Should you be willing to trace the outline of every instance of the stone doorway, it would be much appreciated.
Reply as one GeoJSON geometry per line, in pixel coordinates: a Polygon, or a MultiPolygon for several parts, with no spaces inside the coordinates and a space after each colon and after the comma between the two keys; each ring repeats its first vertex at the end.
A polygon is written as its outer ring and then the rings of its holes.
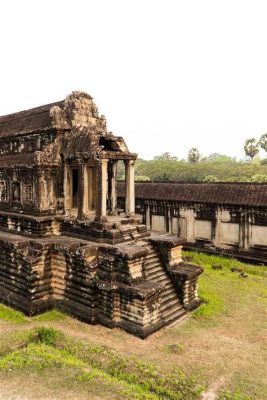
{"type": "Polygon", "coordinates": [[[73,209],[77,209],[78,207],[78,187],[79,173],[78,168],[74,168],[72,169],[71,184],[72,189],[71,192],[72,196],[71,201],[72,206],[70,207],[73,209]]]}
{"type": "Polygon", "coordinates": [[[95,188],[95,183],[96,179],[95,172],[95,168],[91,167],[87,167],[86,171],[87,173],[87,179],[84,181],[88,183],[85,186],[85,195],[84,193],[85,199],[85,205],[88,207],[85,207],[86,211],[90,213],[91,212],[95,210],[95,200],[96,202],[95,195],[96,197],[95,188]],[[86,201],[87,198],[87,203],[86,201]]]}

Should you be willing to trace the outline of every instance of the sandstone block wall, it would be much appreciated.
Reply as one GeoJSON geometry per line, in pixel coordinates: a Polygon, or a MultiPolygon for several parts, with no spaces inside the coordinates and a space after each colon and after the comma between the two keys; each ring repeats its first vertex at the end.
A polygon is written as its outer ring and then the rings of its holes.
{"type": "MultiPolygon", "coordinates": [[[[63,236],[52,240],[40,240],[11,239],[0,241],[0,300],[30,315],[34,315],[56,306],[87,322],[98,323],[111,327],[120,327],[143,338],[165,325],[167,321],[163,315],[161,306],[164,284],[147,278],[148,248],[143,241],[115,246],[104,244],[100,245],[63,236]]],[[[162,260],[162,264],[158,264],[157,268],[161,275],[170,276],[177,291],[177,310],[181,308],[190,309],[197,305],[196,281],[201,269],[194,266],[186,270],[181,258],[181,245],[174,240],[168,241],[165,236],[163,240],[157,239],[152,240],[154,246],[162,260]]],[[[164,310],[165,316],[168,297],[164,297],[164,310]]],[[[174,302],[172,293],[172,308],[174,302]]]]}

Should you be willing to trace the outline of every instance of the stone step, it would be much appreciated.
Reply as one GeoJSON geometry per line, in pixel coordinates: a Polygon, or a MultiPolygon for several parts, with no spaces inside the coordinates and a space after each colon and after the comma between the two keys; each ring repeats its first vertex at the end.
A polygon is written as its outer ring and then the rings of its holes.
{"type": "Polygon", "coordinates": [[[161,312],[163,317],[165,318],[172,314],[173,313],[182,309],[184,310],[183,306],[180,304],[178,300],[177,301],[176,303],[172,303],[172,305],[168,307],[166,306],[161,308],[161,312]]]}
{"type": "Polygon", "coordinates": [[[149,268],[148,269],[152,266],[158,266],[161,270],[162,268],[160,265],[158,260],[151,259],[151,260],[145,262],[145,266],[149,268]]]}
{"type": "Polygon", "coordinates": [[[162,295],[163,296],[165,297],[177,295],[175,296],[178,298],[177,294],[174,288],[171,286],[167,284],[165,284],[164,287],[162,295]]]}
{"type": "Polygon", "coordinates": [[[155,275],[164,274],[165,276],[167,275],[165,271],[157,265],[152,265],[154,266],[150,266],[152,267],[147,269],[146,270],[147,275],[151,276],[151,277],[155,275]]]}
{"type": "Polygon", "coordinates": [[[149,244],[146,244],[146,246],[150,253],[151,252],[156,252],[154,248],[149,244]]]}
{"type": "Polygon", "coordinates": [[[162,301],[161,306],[161,312],[163,313],[167,310],[172,309],[177,307],[181,307],[181,305],[179,301],[176,296],[176,298],[175,298],[171,300],[169,299],[164,302],[165,301],[162,301]]]}
{"type": "Polygon", "coordinates": [[[161,295],[165,297],[170,296],[176,296],[177,300],[178,298],[178,296],[174,288],[172,288],[174,287],[167,284],[165,284],[164,287],[163,294],[161,295]]]}
{"type": "Polygon", "coordinates": [[[165,320],[166,324],[169,324],[180,318],[185,314],[186,314],[186,310],[181,306],[181,308],[177,309],[178,310],[172,312],[168,315],[161,317],[165,320]]]}
{"type": "Polygon", "coordinates": [[[170,283],[168,279],[164,273],[163,275],[161,275],[157,277],[152,277],[148,275],[148,278],[147,279],[156,283],[157,283],[161,284],[165,286],[169,284],[170,283]]]}
{"type": "Polygon", "coordinates": [[[156,267],[159,269],[163,269],[162,268],[157,260],[152,260],[151,262],[147,261],[146,260],[145,267],[149,270],[153,268],[156,267]]]}
{"type": "Polygon", "coordinates": [[[179,302],[179,300],[176,293],[174,291],[173,293],[169,293],[167,294],[163,293],[162,295],[161,306],[166,304],[167,302],[171,302],[175,300],[177,302],[179,302]]]}
{"type": "Polygon", "coordinates": [[[145,263],[146,279],[160,284],[164,286],[164,288],[161,294],[161,306],[160,306],[162,317],[168,324],[177,319],[186,312],[182,305],[180,303],[179,299],[170,279],[167,272],[162,265],[160,259],[158,255],[151,245],[146,248],[148,248],[148,252],[145,263]]]}
{"type": "Polygon", "coordinates": [[[153,256],[157,256],[158,258],[158,255],[156,251],[151,249],[148,249],[147,257],[148,256],[149,257],[153,256]]]}
{"type": "Polygon", "coordinates": [[[158,268],[157,270],[157,268],[153,268],[153,270],[148,270],[147,272],[147,276],[149,276],[151,280],[152,279],[157,279],[158,276],[165,276],[167,281],[171,283],[171,281],[167,273],[163,270],[158,268]]]}
{"type": "Polygon", "coordinates": [[[156,255],[152,254],[147,254],[146,258],[146,262],[153,260],[158,261],[158,256],[155,254],[156,255]]]}
{"type": "Polygon", "coordinates": [[[164,290],[164,294],[166,295],[174,293],[176,293],[176,292],[173,286],[171,285],[166,285],[164,290]]]}
{"type": "Polygon", "coordinates": [[[135,240],[140,238],[141,236],[139,233],[135,232],[134,233],[130,233],[130,235],[134,240],[135,238],[135,240]]]}
{"type": "Polygon", "coordinates": [[[166,275],[164,273],[160,272],[152,274],[148,274],[147,277],[148,280],[156,283],[160,283],[160,284],[165,286],[168,285],[169,282],[166,279],[166,275]]]}
{"type": "Polygon", "coordinates": [[[159,272],[158,274],[154,273],[155,274],[149,274],[148,272],[147,276],[146,280],[147,279],[153,282],[162,284],[166,285],[168,282],[163,280],[167,279],[166,278],[166,275],[159,272]]]}
{"type": "Polygon", "coordinates": [[[147,246],[148,253],[147,254],[148,256],[157,255],[158,257],[158,254],[155,250],[151,249],[148,247],[147,246]]]}
{"type": "Polygon", "coordinates": [[[150,278],[146,278],[149,279],[153,279],[154,276],[157,275],[155,276],[162,274],[163,274],[165,273],[160,270],[155,268],[152,269],[154,270],[146,270],[146,276],[150,278]]]}
{"type": "Polygon", "coordinates": [[[185,310],[183,306],[181,305],[179,305],[167,308],[162,312],[162,318],[166,319],[164,320],[169,320],[174,318],[174,317],[179,315],[184,314],[185,310]]]}
{"type": "Polygon", "coordinates": [[[172,288],[173,288],[172,283],[170,279],[165,270],[162,269],[161,265],[157,264],[155,264],[150,268],[146,269],[146,279],[163,284],[167,285],[172,288]]]}
{"type": "Polygon", "coordinates": [[[162,301],[163,300],[164,300],[168,298],[174,298],[174,297],[179,301],[178,295],[177,294],[175,290],[173,289],[175,288],[171,288],[167,285],[164,285],[164,288],[161,294],[162,301]]]}
{"type": "Polygon", "coordinates": [[[180,302],[178,296],[176,292],[173,288],[168,288],[168,287],[164,290],[163,291],[161,296],[162,298],[162,304],[164,304],[169,301],[176,300],[179,304],[180,302]]]}
{"type": "Polygon", "coordinates": [[[166,273],[157,267],[155,266],[149,270],[146,270],[146,275],[151,277],[151,278],[158,275],[162,274],[163,276],[163,273],[166,277],[166,273]]]}

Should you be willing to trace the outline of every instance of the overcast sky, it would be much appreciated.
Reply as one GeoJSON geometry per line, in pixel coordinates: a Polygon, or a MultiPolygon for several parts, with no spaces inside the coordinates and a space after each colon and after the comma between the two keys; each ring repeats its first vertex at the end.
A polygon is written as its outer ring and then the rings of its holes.
{"type": "Polygon", "coordinates": [[[101,114],[106,114],[109,130],[124,137],[131,151],[138,152],[141,158],[151,158],[164,152],[170,152],[180,158],[186,157],[189,148],[198,147],[203,155],[218,152],[242,158],[244,139],[259,136],[267,131],[267,0],[97,0],[37,0],[9,0],[0,2],[0,36],[1,40],[0,61],[0,116],[62,99],[73,90],[86,91],[93,96],[101,114]]]}

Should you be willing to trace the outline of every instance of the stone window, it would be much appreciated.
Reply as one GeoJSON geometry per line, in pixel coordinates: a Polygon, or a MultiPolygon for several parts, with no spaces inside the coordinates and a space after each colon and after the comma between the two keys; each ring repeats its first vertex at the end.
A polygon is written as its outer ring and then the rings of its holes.
{"type": "Polygon", "coordinates": [[[21,200],[21,194],[20,183],[18,182],[13,182],[12,185],[12,201],[15,202],[20,202],[21,200]]]}

